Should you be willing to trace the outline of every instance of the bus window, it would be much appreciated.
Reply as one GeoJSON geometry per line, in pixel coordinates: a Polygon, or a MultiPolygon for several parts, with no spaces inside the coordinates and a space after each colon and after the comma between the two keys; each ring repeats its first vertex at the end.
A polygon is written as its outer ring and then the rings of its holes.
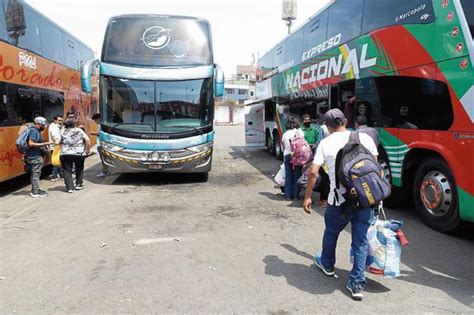
{"type": "MultiPolygon", "coordinates": [[[[0,39],[4,40],[4,41],[8,42],[8,35],[6,30],[5,17],[3,14],[1,17],[0,15],[0,39]]],[[[0,0],[0,12],[6,12],[6,4],[5,0],[0,0]]]]}
{"type": "Polygon", "coordinates": [[[342,34],[340,44],[347,42],[361,34],[363,0],[341,0],[332,5],[329,9],[329,19],[327,37],[328,39],[335,37],[339,34],[342,34]]]}
{"type": "Polygon", "coordinates": [[[392,120],[391,127],[409,129],[438,130],[448,130],[452,125],[454,118],[454,114],[448,88],[444,82],[429,79],[410,77],[379,77],[375,79],[382,109],[382,114],[392,120]]]}
{"type": "Polygon", "coordinates": [[[303,61],[312,58],[312,57],[321,53],[328,49],[324,49],[323,45],[327,38],[328,10],[325,10],[306,24],[305,25],[302,30],[303,34],[303,53],[300,61],[303,61]]]}
{"type": "Polygon", "coordinates": [[[432,4],[432,0],[400,0],[396,1],[390,0],[365,0],[363,25],[362,32],[364,34],[374,30],[394,25],[407,24],[426,24],[434,22],[435,18],[432,4]]]}
{"type": "Polygon", "coordinates": [[[38,21],[38,15],[31,9],[29,7],[17,2],[8,1],[6,5],[5,16],[5,21],[7,30],[9,33],[7,41],[12,44],[22,48],[30,50],[41,55],[42,51],[41,42],[39,34],[38,21]]]}
{"type": "Polygon", "coordinates": [[[64,93],[56,91],[50,90],[40,90],[41,103],[41,107],[45,118],[49,121],[53,121],[53,117],[56,115],[63,115],[64,111],[64,93]]]}
{"type": "Polygon", "coordinates": [[[271,101],[266,101],[265,104],[265,117],[264,117],[266,122],[270,122],[275,121],[275,103],[271,101]]]}
{"type": "Polygon", "coordinates": [[[39,18],[39,24],[41,32],[41,40],[43,52],[43,55],[47,58],[59,63],[64,64],[63,46],[61,32],[58,28],[43,18],[39,18]]]}
{"type": "Polygon", "coordinates": [[[470,0],[461,0],[461,4],[463,8],[464,13],[469,26],[470,32],[473,39],[474,41],[474,1],[470,0]]]}

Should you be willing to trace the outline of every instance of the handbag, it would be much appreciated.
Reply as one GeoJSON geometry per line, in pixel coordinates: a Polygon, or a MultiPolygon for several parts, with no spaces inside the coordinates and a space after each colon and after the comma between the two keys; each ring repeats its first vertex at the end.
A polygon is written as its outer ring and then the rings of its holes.
{"type": "Polygon", "coordinates": [[[52,153],[51,160],[52,165],[58,167],[62,166],[61,165],[60,157],[61,147],[60,145],[56,145],[52,153]]]}

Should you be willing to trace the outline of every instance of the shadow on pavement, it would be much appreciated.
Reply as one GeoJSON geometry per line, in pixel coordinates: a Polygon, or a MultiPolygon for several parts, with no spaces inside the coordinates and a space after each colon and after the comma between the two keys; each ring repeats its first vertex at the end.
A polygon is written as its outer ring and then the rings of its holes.
{"type": "MultiPolygon", "coordinates": [[[[454,236],[442,234],[426,226],[418,217],[412,205],[395,209],[386,209],[387,218],[403,219],[404,223],[403,229],[411,244],[403,248],[402,259],[402,275],[396,281],[404,281],[441,290],[454,299],[465,305],[474,309],[474,273],[472,269],[474,258],[474,224],[465,224],[461,232],[454,236]]],[[[275,256],[268,256],[264,259],[267,274],[278,276],[284,276],[289,284],[314,294],[328,294],[343,287],[344,283],[330,282],[322,275],[318,274],[313,277],[308,277],[313,271],[307,266],[287,263],[275,256]]],[[[243,147],[231,147],[233,159],[243,159],[252,167],[271,180],[282,162],[273,157],[263,150],[243,147]]],[[[277,195],[278,189],[270,185],[268,191],[258,193],[272,200],[285,200],[277,195]]],[[[284,244],[283,247],[301,256],[312,260],[312,255],[300,251],[290,245],[284,244]]],[[[324,218],[324,211],[317,207],[313,207],[315,214],[324,218]]],[[[350,225],[343,231],[350,234],[350,225]]],[[[376,282],[372,281],[368,288],[373,287],[376,282]]],[[[322,239],[322,234],[316,236],[322,239]]]]}
{"type": "MultiPolygon", "coordinates": [[[[29,195],[30,189],[30,179],[29,174],[24,174],[4,182],[0,184],[0,198],[9,195],[29,195]],[[28,188],[28,192],[18,190],[28,188]]],[[[45,166],[42,170],[41,180],[42,180],[51,174],[52,166],[45,166]]]]}

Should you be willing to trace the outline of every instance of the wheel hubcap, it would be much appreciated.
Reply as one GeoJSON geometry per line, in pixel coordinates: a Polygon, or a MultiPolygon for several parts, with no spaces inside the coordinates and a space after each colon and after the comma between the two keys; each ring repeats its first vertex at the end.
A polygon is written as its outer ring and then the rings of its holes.
{"type": "Polygon", "coordinates": [[[425,207],[428,212],[435,216],[442,216],[446,214],[450,209],[452,201],[452,189],[448,179],[445,175],[438,171],[428,172],[424,178],[421,185],[420,190],[420,194],[421,200],[425,207]]]}

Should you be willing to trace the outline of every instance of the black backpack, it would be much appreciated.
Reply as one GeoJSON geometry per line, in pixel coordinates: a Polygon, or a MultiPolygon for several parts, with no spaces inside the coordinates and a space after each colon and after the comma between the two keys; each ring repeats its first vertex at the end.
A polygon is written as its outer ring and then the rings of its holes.
{"type": "Polygon", "coordinates": [[[347,205],[354,209],[366,208],[376,206],[383,200],[389,197],[391,192],[391,186],[387,179],[384,177],[382,168],[368,149],[363,146],[360,142],[359,133],[355,132],[351,132],[348,143],[339,151],[336,157],[335,172],[336,178],[335,199],[339,201],[338,192],[339,190],[346,201],[341,205],[347,205]]]}

